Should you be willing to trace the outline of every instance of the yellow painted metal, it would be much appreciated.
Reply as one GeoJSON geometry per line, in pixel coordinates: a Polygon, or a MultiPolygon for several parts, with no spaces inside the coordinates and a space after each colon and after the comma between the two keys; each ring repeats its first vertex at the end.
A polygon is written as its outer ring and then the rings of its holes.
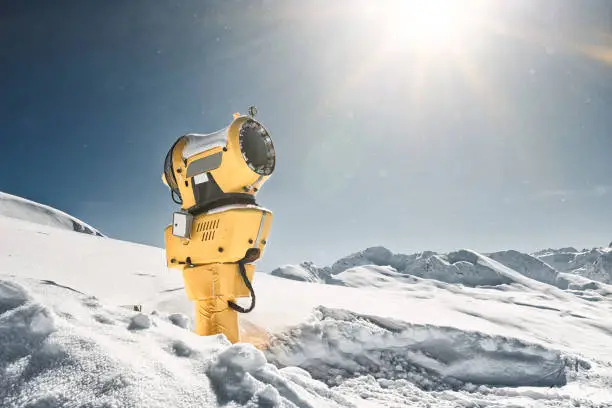
{"type": "MultiPolygon", "coordinates": [[[[271,212],[259,207],[231,207],[223,211],[203,214],[194,217],[190,239],[173,236],[171,224],[165,230],[167,266],[182,270],[187,297],[195,303],[195,332],[201,335],[225,334],[230,341],[234,343],[240,340],[237,312],[228,307],[228,302],[241,297],[248,297],[250,294],[239,273],[238,261],[242,259],[249,248],[258,248],[262,254],[267,243],[267,239],[273,219],[271,212]]],[[[255,264],[246,264],[245,269],[249,282],[253,281],[255,268],[255,264]]]]}
{"type": "MultiPolygon", "coordinates": [[[[187,295],[189,299],[195,302],[195,332],[200,335],[224,334],[233,343],[240,341],[237,312],[228,307],[228,301],[234,301],[239,297],[248,297],[249,293],[238,272],[238,264],[214,264],[191,267],[183,267],[183,276],[187,295]]],[[[254,264],[245,265],[247,276],[251,282],[254,276],[254,264]]]]}
{"type": "MultiPolygon", "coordinates": [[[[240,275],[238,262],[242,260],[250,248],[259,248],[259,257],[264,253],[273,218],[271,212],[263,208],[251,205],[234,205],[220,208],[194,216],[189,237],[173,236],[171,224],[164,230],[167,263],[169,267],[182,271],[187,297],[195,303],[196,333],[204,336],[223,333],[233,343],[240,341],[237,312],[229,307],[228,302],[250,294],[240,275]]],[[[193,177],[187,177],[187,168],[191,163],[215,154],[222,154],[220,167],[208,171],[224,194],[237,193],[255,195],[257,191],[269,177],[257,174],[247,165],[240,148],[240,131],[242,124],[251,117],[236,115],[227,129],[227,146],[216,146],[187,158],[182,157],[188,138],[180,138],[172,150],[172,168],[182,201],[181,210],[188,211],[197,205],[193,187],[193,177]]],[[[253,281],[255,266],[251,262],[244,267],[249,281],[253,281]]],[[[162,181],[168,186],[168,181],[163,174],[162,181]]],[[[257,259],[248,259],[252,262],[257,259]]]]}
{"type": "Polygon", "coordinates": [[[181,155],[186,143],[186,138],[181,138],[177,143],[172,152],[172,159],[175,178],[178,186],[182,201],[182,209],[188,209],[195,206],[196,202],[193,190],[191,186],[192,178],[186,178],[186,165],[181,155]]]}
{"type": "Polygon", "coordinates": [[[218,146],[183,160],[183,151],[187,139],[180,139],[173,150],[172,155],[173,169],[182,200],[182,210],[188,210],[195,206],[196,202],[192,185],[193,177],[186,177],[186,169],[192,162],[218,153],[222,153],[222,164],[216,169],[209,171],[222,191],[227,194],[236,193],[254,195],[269,177],[260,175],[254,172],[245,161],[240,148],[240,130],[243,123],[251,118],[248,116],[239,116],[233,120],[227,129],[227,144],[224,149],[218,146]]]}
{"type": "Polygon", "coordinates": [[[272,222],[272,212],[259,207],[231,207],[224,211],[202,214],[194,217],[190,238],[183,238],[172,235],[172,226],[168,226],[165,231],[166,255],[169,267],[186,262],[189,257],[192,264],[226,263],[237,262],[243,258],[249,248],[259,248],[261,255],[264,252],[272,222]]]}
{"type": "MultiPolygon", "coordinates": [[[[248,297],[249,293],[240,276],[237,264],[232,263],[230,264],[212,264],[182,268],[184,280],[186,284],[186,293],[188,298],[192,300],[202,300],[214,297],[222,296],[230,300],[240,297],[248,297]]],[[[245,267],[248,279],[252,282],[254,275],[254,264],[247,264],[245,267]]]]}

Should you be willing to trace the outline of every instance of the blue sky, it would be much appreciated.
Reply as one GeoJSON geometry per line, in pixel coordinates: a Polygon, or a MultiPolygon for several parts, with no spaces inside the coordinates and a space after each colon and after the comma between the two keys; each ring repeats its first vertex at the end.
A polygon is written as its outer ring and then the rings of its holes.
{"type": "MultiPolygon", "coordinates": [[[[388,7],[372,11],[368,1],[109,1],[4,2],[0,21],[0,123],[1,135],[0,190],[50,205],[77,216],[115,238],[163,247],[163,230],[175,208],[160,178],[164,156],[177,137],[188,132],[209,133],[227,125],[233,113],[255,103],[277,149],[277,169],[258,196],[258,202],[276,213],[270,245],[260,266],[264,269],[309,259],[324,265],[348,253],[379,244],[398,252],[468,248],[486,252],[503,249],[533,250],[546,247],[603,245],[612,240],[612,5],[607,1],[535,0],[491,1],[485,10],[467,10],[487,23],[485,28],[452,32],[434,45],[420,33],[403,31],[416,23],[401,2],[387,2],[388,7]]],[[[429,28],[445,12],[436,9],[429,28]]]]}

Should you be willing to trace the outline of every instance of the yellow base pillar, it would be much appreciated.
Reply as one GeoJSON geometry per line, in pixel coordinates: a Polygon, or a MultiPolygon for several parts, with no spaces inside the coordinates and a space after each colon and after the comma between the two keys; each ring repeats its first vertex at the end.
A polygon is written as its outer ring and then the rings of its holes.
{"type": "MultiPolygon", "coordinates": [[[[205,336],[224,333],[230,342],[235,343],[240,341],[238,318],[238,313],[229,307],[228,301],[234,301],[238,297],[249,297],[249,292],[240,276],[238,264],[231,263],[229,264],[211,264],[188,267],[183,268],[183,274],[186,292],[189,299],[195,302],[195,332],[200,335],[205,336]]],[[[247,276],[252,283],[254,272],[254,264],[245,265],[247,276]]]]}
{"type": "Polygon", "coordinates": [[[199,335],[206,336],[216,334],[225,334],[229,341],[233,343],[240,341],[238,319],[238,315],[236,311],[228,307],[228,299],[220,296],[202,300],[196,300],[195,305],[196,310],[195,317],[195,332],[199,335]]]}

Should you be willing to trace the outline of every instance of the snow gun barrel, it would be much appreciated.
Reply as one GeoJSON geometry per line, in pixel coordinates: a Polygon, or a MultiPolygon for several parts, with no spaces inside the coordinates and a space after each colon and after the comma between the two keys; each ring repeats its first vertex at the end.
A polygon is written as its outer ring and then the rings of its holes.
{"type": "Polygon", "coordinates": [[[219,200],[234,203],[254,203],[254,196],[274,170],[276,157],[271,137],[263,125],[249,116],[238,116],[225,128],[211,134],[188,134],[181,137],[176,141],[166,156],[162,180],[169,186],[176,201],[180,202],[183,210],[193,212],[199,209],[214,208],[219,200]]]}

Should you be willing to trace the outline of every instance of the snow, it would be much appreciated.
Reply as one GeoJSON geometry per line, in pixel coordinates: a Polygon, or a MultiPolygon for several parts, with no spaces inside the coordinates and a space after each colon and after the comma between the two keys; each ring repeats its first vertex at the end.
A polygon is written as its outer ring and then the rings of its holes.
{"type": "Polygon", "coordinates": [[[128,325],[128,330],[138,330],[147,329],[151,327],[151,320],[149,316],[141,313],[140,313],[131,317],[129,327],[128,325]]]}
{"type": "Polygon", "coordinates": [[[590,368],[588,363],[569,358],[564,359],[560,353],[543,347],[524,343],[515,339],[485,335],[480,333],[463,331],[453,328],[411,324],[396,320],[357,314],[350,311],[318,307],[313,320],[298,326],[290,331],[273,337],[269,349],[265,351],[270,361],[282,366],[299,366],[304,368],[316,378],[334,385],[341,383],[338,378],[356,377],[356,373],[368,373],[376,378],[391,379],[406,379],[423,389],[432,390],[452,389],[466,386],[466,384],[516,387],[521,386],[561,386],[567,383],[565,368],[577,366],[590,368]]]}
{"type": "Polygon", "coordinates": [[[38,224],[56,227],[98,236],[103,236],[99,231],[80,220],[54,208],[19,197],[5,193],[0,192],[0,216],[8,217],[33,222],[38,224]]]}
{"type": "MultiPolygon", "coordinates": [[[[439,254],[432,252],[424,252],[410,255],[394,254],[384,247],[373,247],[350,255],[339,260],[329,267],[319,268],[311,262],[305,262],[299,265],[285,265],[272,271],[272,275],[300,281],[324,283],[348,286],[381,286],[383,281],[391,282],[395,280],[408,281],[418,278],[431,279],[448,283],[458,283],[468,286],[492,286],[508,284],[520,281],[524,276],[539,282],[567,289],[580,278],[576,275],[569,276],[564,275],[538,257],[512,250],[489,254],[487,259],[496,261],[512,270],[509,274],[498,268],[478,261],[483,256],[471,250],[461,250],[446,254],[439,254]],[[369,273],[365,270],[372,271],[370,278],[364,277],[369,273]],[[363,282],[359,283],[360,278],[363,282]]],[[[612,270],[612,266],[605,258],[606,254],[599,259],[595,256],[592,261],[595,269],[598,265],[600,270],[612,270]]],[[[580,286],[592,284],[592,280],[586,279],[579,283],[580,286]]],[[[591,272],[590,276],[594,278],[596,274],[591,272]]],[[[547,258],[545,253],[541,258],[547,258]]]]}
{"type": "Polygon", "coordinates": [[[285,265],[278,268],[272,271],[271,274],[273,276],[278,276],[299,281],[312,282],[319,282],[324,283],[316,267],[312,268],[309,267],[314,265],[311,263],[306,263],[299,265],[285,265]]]}
{"type": "Polygon", "coordinates": [[[161,249],[110,239],[100,239],[96,237],[17,220],[0,216],[0,266],[0,273],[7,273],[42,280],[50,280],[88,294],[92,294],[110,301],[115,304],[133,306],[160,292],[183,288],[181,273],[165,268],[165,254],[161,249]]]}
{"type": "Polygon", "coordinates": [[[340,406],[328,401],[333,392],[321,385],[325,392],[324,396],[294,383],[279,370],[267,362],[262,352],[247,344],[230,345],[224,336],[199,337],[172,324],[164,313],[145,315],[117,307],[106,306],[94,298],[60,287],[21,278],[0,281],[0,340],[3,346],[0,351],[0,407],[27,407],[83,406],[102,407],[190,407],[217,406],[232,401],[253,406],[305,407],[310,406],[340,406]]]}
{"type": "Polygon", "coordinates": [[[185,329],[189,329],[190,327],[190,321],[189,317],[181,313],[173,313],[168,316],[168,318],[170,322],[177,326],[185,329]]]}
{"type": "Polygon", "coordinates": [[[603,248],[595,248],[588,250],[579,251],[574,248],[550,249],[533,254],[539,259],[545,262],[561,272],[569,272],[575,275],[579,275],[592,280],[608,284],[612,284],[612,248],[607,247],[603,248]]]}
{"type": "Polygon", "coordinates": [[[381,246],[358,252],[322,269],[311,263],[277,268],[275,276],[258,272],[254,281],[259,303],[253,312],[240,317],[245,342],[231,345],[223,335],[200,337],[190,332],[193,306],[185,297],[181,273],[166,268],[162,249],[83,234],[0,216],[0,375],[0,407],[7,407],[292,407],[606,407],[612,405],[612,286],[570,273],[571,267],[590,263],[606,271],[607,250],[577,252],[573,258],[587,259],[562,271],[542,259],[550,252],[528,255],[509,250],[487,256],[467,249],[443,255],[428,252],[410,255],[394,254],[381,246]]]}
{"type": "Polygon", "coordinates": [[[397,288],[398,281],[406,282],[410,283],[415,281],[411,281],[410,277],[399,273],[389,266],[361,266],[348,269],[334,276],[337,282],[349,287],[368,287],[393,289],[397,288]]]}
{"type": "Polygon", "coordinates": [[[532,279],[548,284],[557,286],[563,289],[567,288],[566,281],[559,281],[559,273],[549,265],[542,261],[530,255],[521,253],[517,251],[511,250],[507,251],[497,252],[489,255],[490,258],[497,261],[506,266],[532,279]]]}

